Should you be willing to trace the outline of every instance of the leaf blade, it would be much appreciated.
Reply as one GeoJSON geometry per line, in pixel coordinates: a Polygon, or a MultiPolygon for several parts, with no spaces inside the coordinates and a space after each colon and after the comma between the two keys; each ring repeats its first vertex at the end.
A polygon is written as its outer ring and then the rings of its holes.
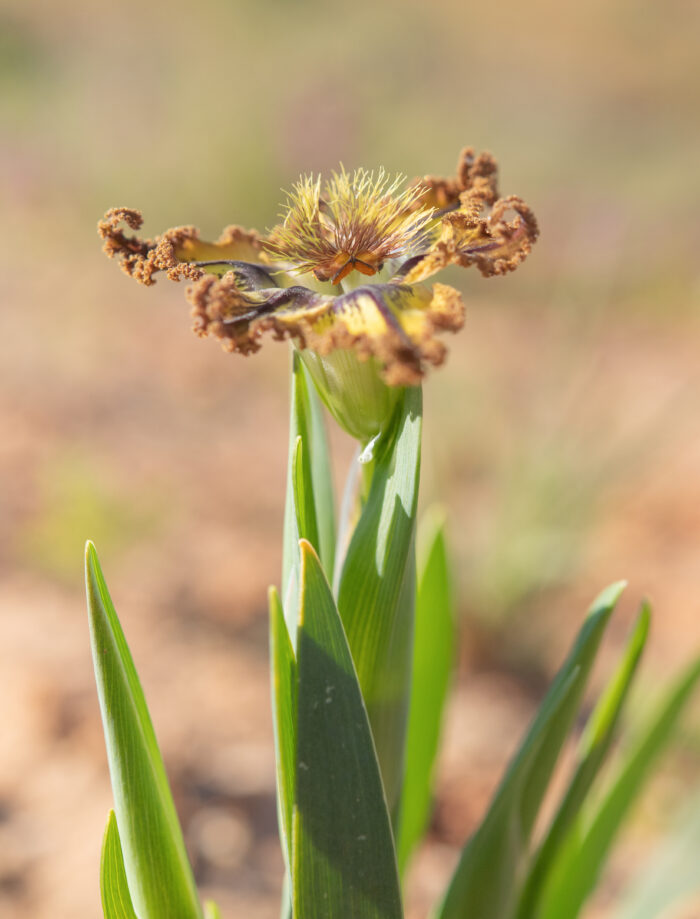
{"type": "Polygon", "coordinates": [[[311,544],[301,540],[302,592],[298,638],[298,712],[296,801],[293,836],[293,916],[314,919],[398,919],[402,916],[398,876],[390,822],[366,711],[343,627],[329,586],[311,544]]]}
{"type": "Polygon", "coordinates": [[[651,613],[648,604],[644,604],[635,623],[616,671],[608,683],[587,723],[579,745],[578,764],[549,829],[532,863],[521,893],[518,916],[522,919],[535,915],[535,906],[545,882],[546,876],[557,855],[568,831],[580,810],[605,758],[613,739],[614,731],[627,696],[648,636],[651,613]]]}
{"type": "Polygon", "coordinates": [[[303,436],[299,435],[296,440],[294,453],[292,459],[292,474],[295,514],[299,538],[306,538],[314,547],[319,545],[316,504],[314,494],[311,470],[308,452],[304,445],[303,436]]]}
{"type": "Polygon", "coordinates": [[[562,915],[576,917],[595,886],[613,842],[628,812],[639,795],[654,762],[666,747],[685,706],[700,682],[700,657],[691,663],[672,684],[646,723],[636,741],[622,761],[602,800],[586,814],[582,814],[572,829],[570,836],[551,872],[551,878],[545,888],[539,914],[542,919],[554,919],[562,915]]]}
{"type": "Polygon", "coordinates": [[[350,647],[370,719],[388,802],[392,813],[398,806],[403,773],[406,730],[410,692],[415,592],[415,521],[420,465],[422,414],[422,395],[419,386],[404,390],[388,428],[378,439],[375,449],[374,469],[368,496],[350,541],[339,581],[338,606],[350,647]]]}
{"type": "Polygon", "coordinates": [[[133,907],[127,881],[121,845],[114,811],[110,810],[103,840],[100,868],[100,885],[102,906],[105,919],[138,919],[133,907]]]}
{"type": "Polygon", "coordinates": [[[92,652],[114,798],[116,821],[120,836],[128,885],[136,912],[144,919],[200,919],[202,915],[192,872],[146,702],[129,649],[101,571],[94,546],[88,542],[86,549],[86,581],[92,652]]]}
{"type": "Polygon", "coordinates": [[[287,867],[291,865],[292,818],[296,775],[296,746],[297,670],[296,661],[287,629],[281,604],[276,590],[271,588],[269,594],[270,622],[270,652],[274,733],[276,756],[278,801],[280,820],[280,834],[287,867]]]}
{"type": "Polygon", "coordinates": [[[292,354],[289,454],[283,537],[282,592],[283,605],[289,633],[294,647],[298,614],[297,606],[299,589],[300,564],[298,538],[308,538],[318,551],[327,575],[332,576],[335,550],[335,525],[334,502],[330,460],[321,404],[298,354],[295,349],[292,354]],[[299,456],[298,438],[304,446],[299,456]]]}
{"type": "Polygon", "coordinates": [[[439,919],[461,919],[469,910],[471,915],[493,919],[508,919],[516,906],[516,881],[525,859],[534,822],[559,753],[578,708],[583,690],[604,630],[625,583],[621,582],[609,587],[596,598],[566,660],[560,669],[508,769],[480,826],[466,845],[438,913],[439,919]]]}
{"type": "Polygon", "coordinates": [[[398,842],[398,857],[400,872],[404,870],[413,849],[422,836],[429,816],[433,768],[438,746],[443,709],[446,700],[454,656],[454,620],[445,534],[444,514],[434,512],[424,523],[427,530],[425,547],[422,553],[417,587],[411,694],[406,749],[406,768],[402,792],[398,842]]]}

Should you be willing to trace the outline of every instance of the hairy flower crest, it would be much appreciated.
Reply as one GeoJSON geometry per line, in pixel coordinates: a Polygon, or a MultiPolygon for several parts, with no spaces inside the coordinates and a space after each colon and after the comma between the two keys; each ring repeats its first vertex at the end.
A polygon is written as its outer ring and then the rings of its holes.
{"type": "Polygon", "coordinates": [[[265,244],[265,250],[274,258],[290,263],[292,274],[312,272],[317,279],[337,284],[355,270],[370,277],[380,271],[386,261],[414,250],[432,216],[432,208],[412,209],[420,197],[421,189],[415,185],[402,189],[406,178],[399,173],[392,179],[382,168],[376,174],[359,167],[351,176],[342,166],[321,189],[321,177],[305,176],[297,183],[289,194],[282,224],[274,229],[265,244]]]}
{"type": "Polygon", "coordinates": [[[436,334],[460,329],[464,321],[464,306],[458,291],[443,284],[425,285],[426,280],[447,265],[476,266],[485,277],[512,272],[528,254],[539,233],[532,211],[516,196],[498,198],[494,158],[465,147],[460,155],[456,175],[449,179],[427,176],[406,185],[403,176],[358,169],[351,173],[342,168],[323,184],[320,177],[303,176],[289,194],[280,223],[265,236],[236,226],[228,227],[214,244],[202,241],[194,227],[178,227],[150,240],[123,232],[121,223],[137,232],[143,222],[139,211],[115,207],[97,224],[107,256],[119,259],[125,273],[150,286],[159,272],[171,279],[191,281],[187,291],[197,335],[217,337],[227,351],[249,354],[258,350],[265,331],[279,339],[290,338],[299,349],[325,357],[338,349],[352,349],[361,361],[375,361],[388,385],[415,385],[423,378],[427,365],[440,365],[447,350],[436,334]]]}

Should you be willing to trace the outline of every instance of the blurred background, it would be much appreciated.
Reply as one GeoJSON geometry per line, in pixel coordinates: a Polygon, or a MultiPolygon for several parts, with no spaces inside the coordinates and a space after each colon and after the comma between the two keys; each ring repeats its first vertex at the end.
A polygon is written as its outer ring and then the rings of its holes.
{"type": "MultiPolygon", "coordinates": [[[[431,839],[414,864],[409,917],[423,917],[452,868],[458,847],[479,819],[504,765],[595,592],[616,578],[631,581],[606,645],[609,666],[643,595],[652,597],[657,615],[630,721],[700,645],[700,419],[699,414],[700,7],[695,0],[475,3],[470,0],[305,2],[52,2],[4,0],[0,3],[0,353],[0,914],[7,919],[99,916],[98,852],[111,796],[90,659],[82,582],[83,540],[94,539],[144,683],[200,884],[227,916],[276,917],[282,865],[276,835],[272,736],[268,702],[266,586],[279,578],[287,435],[288,347],[270,342],[255,358],[233,357],[191,335],[183,290],[166,282],[139,288],[102,256],[95,223],[109,206],[140,207],[147,235],[192,222],[210,239],[228,222],[265,229],[276,221],[281,194],[304,171],[378,164],[409,175],[450,174],[463,144],[493,151],[501,166],[501,191],[522,195],[541,219],[542,239],[518,273],[488,281],[469,271],[444,278],[463,289],[469,312],[465,331],[449,341],[449,362],[427,381],[423,500],[447,505],[462,631],[458,673],[448,718],[431,839]]],[[[680,812],[699,814],[700,714],[697,705],[634,817],[588,916],[613,917],[680,812]]],[[[338,482],[350,461],[351,444],[333,431],[338,482]]],[[[698,901],[673,916],[698,916],[698,901]]]]}

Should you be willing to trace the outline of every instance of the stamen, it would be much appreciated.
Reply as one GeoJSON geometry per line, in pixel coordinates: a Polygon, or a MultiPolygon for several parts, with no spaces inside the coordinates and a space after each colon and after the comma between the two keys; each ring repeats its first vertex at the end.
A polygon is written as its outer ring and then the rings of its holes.
{"type": "Polygon", "coordinates": [[[432,209],[415,210],[414,204],[423,192],[414,186],[400,190],[405,180],[400,174],[392,178],[381,168],[376,174],[360,168],[351,175],[341,167],[341,172],[333,174],[321,192],[320,177],[303,176],[290,193],[282,221],[271,233],[266,245],[268,255],[288,263],[290,273],[313,272],[317,279],[337,284],[353,270],[369,276],[376,274],[387,259],[409,255],[416,246],[426,226],[433,218],[432,209]]]}
{"type": "Polygon", "coordinates": [[[346,276],[350,274],[355,266],[355,260],[349,259],[336,274],[332,277],[331,282],[334,284],[339,284],[346,276]]]}

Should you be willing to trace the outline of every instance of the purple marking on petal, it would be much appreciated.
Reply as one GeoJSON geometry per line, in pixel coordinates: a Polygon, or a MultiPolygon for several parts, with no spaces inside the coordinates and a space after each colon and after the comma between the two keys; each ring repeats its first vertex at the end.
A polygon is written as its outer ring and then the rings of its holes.
{"type": "Polygon", "coordinates": [[[249,321],[274,312],[290,303],[294,303],[295,308],[301,308],[320,296],[302,285],[288,288],[274,288],[267,299],[258,305],[252,307],[249,311],[230,318],[222,319],[223,325],[231,325],[241,322],[249,321]]]}

